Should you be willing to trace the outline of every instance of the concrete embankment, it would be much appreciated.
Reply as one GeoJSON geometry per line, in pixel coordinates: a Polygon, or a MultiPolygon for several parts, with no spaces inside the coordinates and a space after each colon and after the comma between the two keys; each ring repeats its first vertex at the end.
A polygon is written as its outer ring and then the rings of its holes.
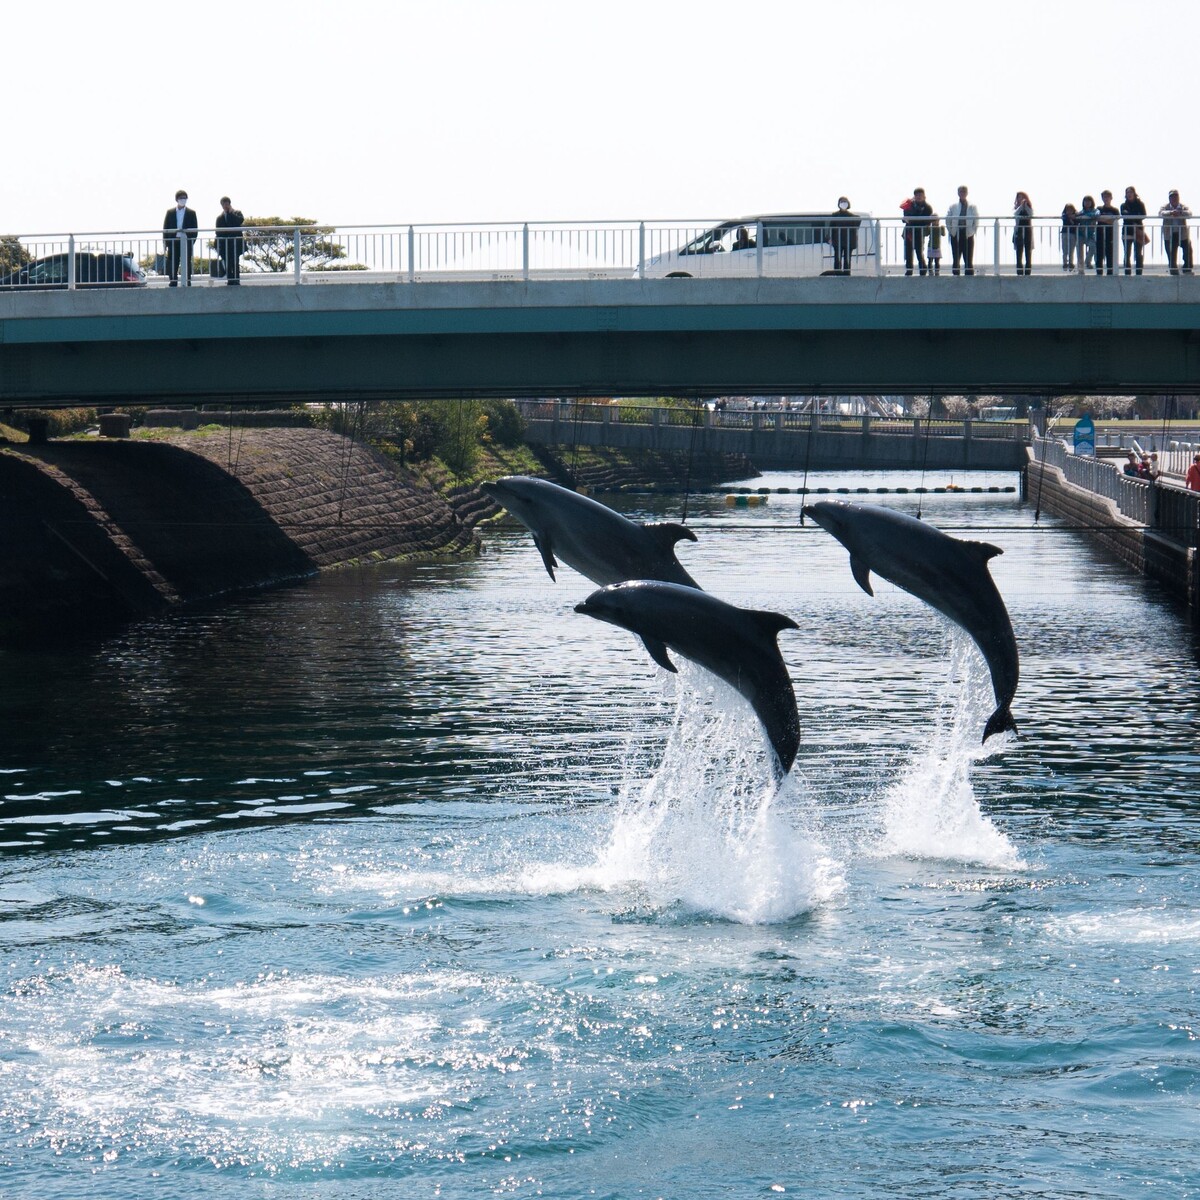
{"type": "MultiPolygon", "coordinates": [[[[1064,519],[1087,534],[1098,545],[1133,569],[1162,584],[1196,611],[1200,609],[1200,556],[1196,549],[1124,515],[1112,500],[1069,482],[1057,467],[1031,460],[1026,469],[1025,492],[1028,501],[1064,519]]],[[[1158,489],[1162,496],[1170,490],[1167,484],[1158,489]]]]}
{"type": "Polygon", "coordinates": [[[411,479],[372,449],[324,431],[296,429],[218,431],[206,436],[173,435],[158,441],[81,440],[6,447],[0,454],[0,636],[18,637],[31,630],[63,631],[165,611],[178,604],[299,579],[322,568],[362,561],[473,553],[478,545],[471,528],[477,504],[468,493],[462,497],[462,518],[439,493],[411,479]]]}

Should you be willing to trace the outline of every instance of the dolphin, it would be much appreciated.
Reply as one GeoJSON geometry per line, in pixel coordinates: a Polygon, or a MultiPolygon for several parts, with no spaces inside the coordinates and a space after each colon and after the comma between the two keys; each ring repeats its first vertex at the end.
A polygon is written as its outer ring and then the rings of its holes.
{"type": "Polygon", "coordinates": [[[591,581],[602,586],[637,579],[661,580],[694,588],[700,588],[674,557],[674,544],[683,539],[696,541],[693,531],[676,523],[643,524],[629,520],[603,504],[546,480],[524,476],[511,476],[481,485],[481,490],[517,518],[531,533],[550,577],[554,580],[559,558],[591,581]]]}
{"type": "Polygon", "coordinates": [[[799,745],[799,721],[793,687],[775,639],[782,629],[799,628],[791,618],[777,613],[737,608],[700,590],[667,582],[638,580],[602,587],[575,607],[575,611],[626,629],[640,637],[654,661],[668,672],[677,671],[667,652],[669,648],[723,679],[750,702],[768,737],[781,775],[791,770],[799,745]]]}
{"type": "Polygon", "coordinates": [[[923,521],[881,506],[839,501],[823,501],[804,506],[803,511],[849,549],[852,575],[867,594],[873,595],[870,579],[871,570],[923,601],[963,628],[977,644],[989,668],[997,707],[987,720],[982,741],[997,733],[1017,728],[1009,708],[1020,678],[1018,651],[1009,615],[988,570],[988,560],[1004,551],[987,543],[955,539],[923,521]]]}

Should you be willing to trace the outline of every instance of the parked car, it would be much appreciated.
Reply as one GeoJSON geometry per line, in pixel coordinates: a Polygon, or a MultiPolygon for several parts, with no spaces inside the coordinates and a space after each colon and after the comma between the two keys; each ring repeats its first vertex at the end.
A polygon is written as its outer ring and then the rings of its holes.
{"type": "MultiPolygon", "coordinates": [[[[761,274],[765,276],[815,276],[834,269],[829,214],[807,214],[756,215],[727,221],[706,230],[682,246],[647,258],[637,274],[647,278],[756,276],[760,273],[758,239],[762,237],[761,274]]],[[[867,214],[857,214],[860,219],[852,269],[874,271],[876,250],[875,223],[867,214]]]]}
{"type": "MultiPolygon", "coordinates": [[[[95,252],[76,252],[75,257],[75,282],[78,287],[106,288],[129,286],[144,286],[147,281],[146,275],[131,253],[95,252]]],[[[37,259],[0,279],[0,289],[59,289],[68,287],[69,253],[60,253],[37,259]]]]}

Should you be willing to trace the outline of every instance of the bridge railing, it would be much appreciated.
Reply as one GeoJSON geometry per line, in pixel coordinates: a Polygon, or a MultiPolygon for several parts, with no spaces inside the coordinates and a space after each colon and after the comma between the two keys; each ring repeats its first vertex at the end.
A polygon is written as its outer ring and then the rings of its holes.
{"type": "Polygon", "coordinates": [[[521,399],[516,402],[526,420],[548,420],[577,425],[593,423],[650,426],[693,427],[783,432],[804,431],[837,431],[901,435],[918,438],[962,438],[983,437],[1018,441],[1027,438],[1027,427],[1019,422],[995,422],[917,417],[881,417],[869,414],[810,411],[808,397],[748,406],[740,402],[723,408],[713,402],[680,405],[564,399],[555,400],[521,399]]]}
{"type": "MultiPolygon", "coordinates": [[[[1172,477],[1155,482],[1124,475],[1120,461],[1073,454],[1059,438],[1035,438],[1031,441],[1035,460],[1059,468],[1068,482],[1112,501],[1122,515],[1192,547],[1200,546],[1200,493],[1188,490],[1172,477]]],[[[1035,491],[1036,475],[1031,482],[1030,490],[1035,491]]]]}
{"type": "MultiPolygon", "coordinates": [[[[333,282],[371,275],[391,281],[417,282],[446,279],[522,280],[569,278],[648,278],[675,274],[707,278],[814,276],[833,270],[833,246],[828,231],[817,216],[789,227],[769,228],[761,221],[747,223],[751,247],[737,250],[727,223],[700,221],[527,222],[372,226],[246,226],[242,282],[333,282]]],[[[852,258],[852,274],[889,275],[906,272],[906,253],[911,246],[914,273],[922,272],[915,250],[919,245],[930,273],[935,270],[930,254],[935,239],[939,244],[938,274],[950,274],[953,256],[943,217],[915,231],[900,218],[862,218],[858,250],[852,258]]],[[[31,235],[17,238],[24,258],[36,262],[63,255],[64,277],[51,281],[58,286],[75,287],[73,254],[88,252],[129,255],[149,272],[154,282],[167,271],[162,230],[31,235]]],[[[1065,230],[1059,218],[1036,218],[1029,227],[1034,274],[1067,277],[1080,271],[1091,272],[1097,236],[1065,230]]],[[[1169,274],[1172,247],[1178,271],[1186,270],[1198,223],[1172,228],[1157,216],[1145,218],[1144,273],[1169,274]]],[[[974,272],[978,275],[1016,272],[1015,224],[1013,217],[984,217],[974,238],[974,272]]],[[[200,229],[191,245],[195,283],[219,278],[216,230],[200,229]]],[[[1111,229],[1116,273],[1123,273],[1127,237],[1119,220],[1111,229]]],[[[0,276],[0,287],[22,286],[0,276]]]]}

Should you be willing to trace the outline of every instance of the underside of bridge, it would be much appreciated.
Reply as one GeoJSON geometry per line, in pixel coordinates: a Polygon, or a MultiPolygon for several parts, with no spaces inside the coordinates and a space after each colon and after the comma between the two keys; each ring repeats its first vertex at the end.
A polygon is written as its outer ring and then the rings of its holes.
{"type": "Polygon", "coordinates": [[[607,396],[912,393],[1179,393],[1200,389],[1200,285],[1189,276],[1185,285],[1175,280],[906,280],[759,281],[754,288],[710,287],[700,280],[581,284],[260,287],[188,291],[194,294],[8,296],[0,299],[0,406],[172,402],[260,403],[284,400],[480,396],[607,396]]]}

